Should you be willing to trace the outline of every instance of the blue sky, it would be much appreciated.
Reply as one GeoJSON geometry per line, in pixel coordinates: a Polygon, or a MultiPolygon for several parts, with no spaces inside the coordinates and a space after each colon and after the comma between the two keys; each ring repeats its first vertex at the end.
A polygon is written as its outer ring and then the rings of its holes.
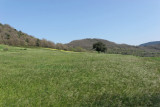
{"type": "Polygon", "coordinates": [[[154,41],[160,41],[160,0],[0,0],[0,22],[4,24],[8,24],[17,29],[34,36],[38,38],[44,38],[52,41],[56,43],[58,42],[62,43],[66,43],[74,40],[86,38],[97,38],[106,39],[118,43],[124,43],[134,45],[138,45],[145,42],[154,41]]]}

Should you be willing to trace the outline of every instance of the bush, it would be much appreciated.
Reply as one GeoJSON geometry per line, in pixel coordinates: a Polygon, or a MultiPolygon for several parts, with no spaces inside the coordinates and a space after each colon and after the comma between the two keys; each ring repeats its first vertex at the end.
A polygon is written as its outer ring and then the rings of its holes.
{"type": "Polygon", "coordinates": [[[74,51],[77,52],[85,52],[86,50],[80,47],[76,47],[74,51]]]}
{"type": "Polygon", "coordinates": [[[2,49],[4,50],[2,51],[6,51],[10,50],[6,47],[2,49]]]}
{"type": "Polygon", "coordinates": [[[22,50],[28,50],[25,48],[23,49],[19,49],[22,50]]]}

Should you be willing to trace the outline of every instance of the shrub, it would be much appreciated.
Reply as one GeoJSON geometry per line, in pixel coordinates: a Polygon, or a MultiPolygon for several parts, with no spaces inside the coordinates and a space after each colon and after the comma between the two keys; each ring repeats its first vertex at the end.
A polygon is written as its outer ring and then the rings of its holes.
{"type": "Polygon", "coordinates": [[[85,52],[86,50],[80,47],[76,47],[74,51],[77,52],[85,52]]]}
{"type": "Polygon", "coordinates": [[[4,50],[2,51],[6,51],[10,50],[6,47],[2,49],[4,50]]]}

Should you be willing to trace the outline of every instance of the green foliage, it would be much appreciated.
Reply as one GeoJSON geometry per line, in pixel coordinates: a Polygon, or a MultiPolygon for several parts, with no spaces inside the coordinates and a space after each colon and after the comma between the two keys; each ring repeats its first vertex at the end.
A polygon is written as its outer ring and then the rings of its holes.
{"type": "Polygon", "coordinates": [[[27,38],[24,40],[28,43],[29,43],[29,39],[27,38]]]}
{"type": "Polygon", "coordinates": [[[85,52],[86,50],[80,47],[76,47],[75,50],[75,52],[85,52]]]}
{"type": "Polygon", "coordinates": [[[10,39],[10,34],[5,33],[6,37],[4,38],[9,39],[10,39]]]}
{"type": "Polygon", "coordinates": [[[2,51],[6,51],[10,50],[6,47],[2,49],[4,50],[2,51]]]}
{"type": "Polygon", "coordinates": [[[96,42],[98,43],[93,44],[93,49],[94,49],[99,52],[106,52],[107,49],[104,43],[100,42],[96,42]]]}
{"type": "Polygon", "coordinates": [[[86,52],[86,50],[80,47],[70,48],[72,47],[68,48],[69,51],[80,52],[86,52]]]}
{"type": "Polygon", "coordinates": [[[39,48],[40,44],[40,40],[38,38],[36,41],[36,46],[38,46],[39,48]]]}
{"type": "Polygon", "coordinates": [[[18,34],[19,39],[23,34],[22,31],[19,31],[17,32],[18,34]]]}
{"type": "Polygon", "coordinates": [[[70,107],[74,106],[77,107],[82,106],[89,107],[108,107],[106,106],[115,107],[154,107],[160,107],[160,80],[159,82],[160,74],[160,62],[159,57],[155,58],[145,58],[126,55],[96,54],[98,53],[79,53],[60,51],[53,51],[40,48],[21,50],[19,50],[23,48],[15,47],[8,47],[10,48],[8,52],[0,52],[0,107],[22,107],[26,106],[31,107],[39,107],[58,106],[64,107],[68,106],[70,107]]]}

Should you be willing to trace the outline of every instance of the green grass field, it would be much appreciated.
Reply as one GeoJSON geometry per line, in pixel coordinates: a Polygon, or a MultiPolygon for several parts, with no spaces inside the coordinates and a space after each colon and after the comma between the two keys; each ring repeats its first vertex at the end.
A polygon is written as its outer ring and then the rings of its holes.
{"type": "Polygon", "coordinates": [[[95,106],[99,107],[106,106],[123,106],[121,107],[128,106],[155,106],[160,107],[160,57],[152,58],[138,57],[126,55],[122,55],[89,53],[78,53],[61,51],[57,51],[41,48],[27,48],[27,50],[23,48],[17,47],[8,47],[9,51],[3,51],[4,45],[0,45],[0,107],[45,107],[50,106],[61,107],[66,106],[71,107],[71,106],[75,107],[84,106],[82,107],[95,106]]]}

